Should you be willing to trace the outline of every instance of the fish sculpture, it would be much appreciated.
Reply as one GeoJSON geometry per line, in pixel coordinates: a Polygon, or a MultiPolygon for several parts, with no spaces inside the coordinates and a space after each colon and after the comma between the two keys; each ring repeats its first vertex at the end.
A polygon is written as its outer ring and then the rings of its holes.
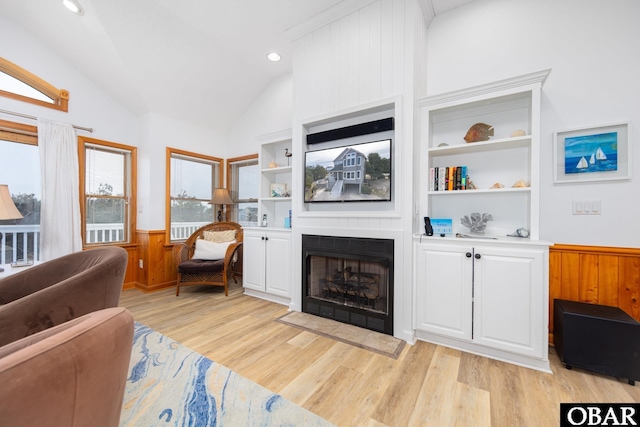
{"type": "Polygon", "coordinates": [[[476,142],[481,141],[485,141],[489,140],[489,137],[494,135],[494,130],[493,126],[483,123],[477,123],[470,127],[464,138],[464,140],[468,143],[476,142]]]}

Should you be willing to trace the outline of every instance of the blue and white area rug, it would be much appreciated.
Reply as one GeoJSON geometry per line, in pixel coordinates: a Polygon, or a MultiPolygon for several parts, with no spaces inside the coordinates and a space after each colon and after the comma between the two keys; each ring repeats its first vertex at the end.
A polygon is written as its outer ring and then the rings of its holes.
{"type": "Polygon", "coordinates": [[[136,322],[132,355],[126,387],[120,426],[229,426],[312,426],[323,427],[333,425],[322,418],[195,352],[159,333],[136,322]]]}

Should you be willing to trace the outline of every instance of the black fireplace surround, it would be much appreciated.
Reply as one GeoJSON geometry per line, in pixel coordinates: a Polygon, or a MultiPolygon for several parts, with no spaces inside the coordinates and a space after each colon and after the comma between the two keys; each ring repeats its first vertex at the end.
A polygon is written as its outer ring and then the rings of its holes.
{"type": "Polygon", "coordinates": [[[393,335],[393,278],[394,240],[387,239],[342,237],[304,234],[302,240],[303,269],[302,274],[302,311],[308,313],[350,324],[386,334],[393,335]]]}

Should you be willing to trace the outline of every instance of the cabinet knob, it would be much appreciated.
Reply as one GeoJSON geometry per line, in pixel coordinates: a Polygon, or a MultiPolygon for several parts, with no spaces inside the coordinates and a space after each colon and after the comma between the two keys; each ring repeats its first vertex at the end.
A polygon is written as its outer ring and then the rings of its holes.
{"type": "Polygon", "coordinates": [[[268,236],[263,239],[268,240],[269,240],[268,236]]]}
{"type": "Polygon", "coordinates": [[[475,254],[475,259],[480,259],[481,257],[482,256],[478,253],[475,254]]]}
{"type": "Polygon", "coordinates": [[[265,237],[263,236],[262,235],[261,240],[265,240],[265,237]]]}
{"type": "Polygon", "coordinates": [[[467,252],[466,255],[467,258],[471,258],[472,254],[469,252],[467,252]]]}

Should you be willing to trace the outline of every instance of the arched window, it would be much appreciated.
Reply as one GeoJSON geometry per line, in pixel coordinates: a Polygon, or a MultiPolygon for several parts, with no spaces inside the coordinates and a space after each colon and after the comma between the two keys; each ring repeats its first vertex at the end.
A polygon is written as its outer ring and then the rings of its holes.
{"type": "Polygon", "coordinates": [[[68,111],[69,91],[62,89],[58,89],[31,73],[17,65],[5,59],[0,57],[0,96],[6,97],[66,112],[68,111]]]}

